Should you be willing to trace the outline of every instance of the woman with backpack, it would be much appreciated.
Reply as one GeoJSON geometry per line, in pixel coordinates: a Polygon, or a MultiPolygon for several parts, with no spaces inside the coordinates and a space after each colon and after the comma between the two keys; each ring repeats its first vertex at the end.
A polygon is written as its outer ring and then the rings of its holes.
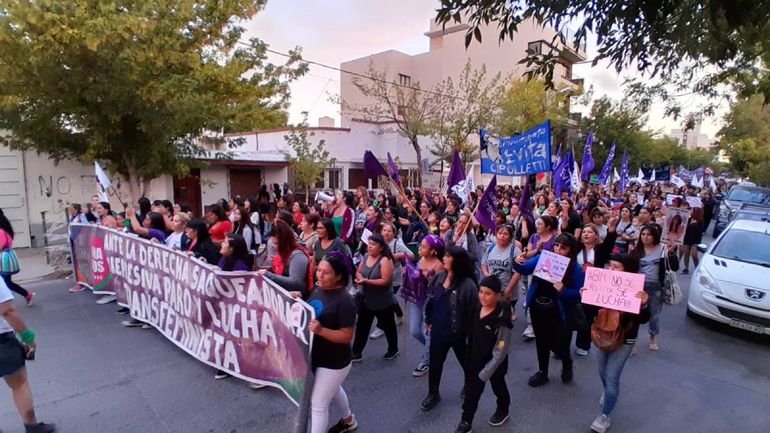
{"type": "Polygon", "coordinates": [[[303,299],[307,299],[312,287],[308,282],[312,280],[311,260],[305,248],[298,245],[296,236],[289,224],[282,220],[276,218],[270,236],[277,249],[277,253],[273,259],[271,270],[261,269],[257,273],[276,283],[286,290],[301,292],[303,299]]]}
{"type": "MultiPolygon", "coordinates": [[[[620,376],[627,361],[631,355],[637,337],[640,324],[649,322],[650,316],[650,310],[648,306],[649,294],[644,291],[640,291],[635,296],[641,300],[641,307],[639,315],[605,308],[600,310],[592,328],[592,338],[596,346],[600,349],[598,355],[598,368],[603,387],[603,391],[598,403],[602,406],[601,412],[590,426],[591,430],[597,433],[603,433],[611,426],[610,415],[618,401],[620,376]]],[[[639,273],[639,261],[625,253],[611,256],[608,270],[635,273],[639,273]]]]}
{"type": "Polygon", "coordinates": [[[640,262],[640,272],[645,275],[644,289],[649,295],[649,302],[650,316],[648,332],[650,336],[649,349],[653,351],[660,351],[657,342],[657,336],[659,332],[659,323],[662,306],[661,290],[665,281],[666,267],[666,261],[673,272],[679,269],[679,265],[674,244],[667,246],[661,243],[661,232],[658,225],[648,224],[641,229],[638,242],[630,255],[640,262]]]}
{"type": "Polygon", "coordinates": [[[2,261],[2,268],[0,274],[9,289],[25,298],[27,307],[31,306],[35,292],[29,292],[18,284],[12,281],[12,275],[19,272],[20,268],[18,258],[13,250],[14,232],[12,225],[4,213],[0,208],[0,258],[2,261]]]}

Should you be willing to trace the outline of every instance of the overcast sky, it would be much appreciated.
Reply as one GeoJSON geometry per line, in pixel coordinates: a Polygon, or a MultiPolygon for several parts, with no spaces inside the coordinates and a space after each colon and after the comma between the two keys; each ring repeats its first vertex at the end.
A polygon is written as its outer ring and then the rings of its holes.
{"type": "MultiPolygon", "coordinates": [[[[250,36],[257,36],[269,44],[271,49],[284,52],[297,46],[302,47],[304,59],[338,67],[343,62],[391,49],[399,50],[409,55],[428,51],[428,38],[422,34],[428,30],[430,20],[435,16],[436,0],[391,0],[384,2],[369,0],[337,0],[325,2],[314,0],[270,0],[264,11],[247,24],[250,36]]],[[[339,94],[340,72],[311,65],[309,72],[291,86],[290,122],[299,122],[303,111],[309,112],[309,125],[316,125],[320,116],[333,116],[339,125],[339,107],[328,100],[330,96],[339,94]]],[[[606,95],[619,100],[623,95],[621,84],[625,75],[620,76],[610,68],[598,66],[593,69],[588,63],[573,67],[573,77],[585,79],[586,86],[593,85],[596,96],[606,95]]],[[[681,121],[663,118],[661,106],[654,106],[648,120],[648,126],[652,129],[666,132],[671,129],[680,127],[681,121]]],[[[702,131],[713,139],[722,122],[720,118],[712,118],[703,123],[702,131]]],[[[684,97],[683,103],[694,107],[698,100],[694,97],[684,97]]],[[[588,59],[592,58],[593,50],[589,42],[588,59]]],[[[270,59],[280,63],[282,58],[275,56],[270,59]]],[[[484,35],[494,41],[497,35],[484,35]]]]}

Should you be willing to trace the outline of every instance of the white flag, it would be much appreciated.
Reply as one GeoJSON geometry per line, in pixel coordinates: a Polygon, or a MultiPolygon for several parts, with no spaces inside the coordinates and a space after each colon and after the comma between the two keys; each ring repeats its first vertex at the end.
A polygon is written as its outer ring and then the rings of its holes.
{"type": "Polygon", "coordinates": [[[582,184],[580,178],[580,172],[578,164],[576,160],[574,160],[573,168],[571,178],[571,185],[574,192],[580,191],[582,184]]]}
{"type": "Polygon", "coordinates": [[[699,176],[695,175],[692,181],[692,186],[698,188],[702,188],[703,186],[703,179],[698,177],[699,176]]]}
{"type": "Polygon", "coordinates": [[[710,178],[710,182],[709,186],[712,191],[712,192],[716,192],[717,187],[716,184],[714,180],[714,177],[713,174],[710,178]]]}
{"type": "Polygon", "coordinates": [[[640,167],[638,171],[637,178],[638,182],[643,185],[645,184],[644,174],[641,168],[640,167]]]}
{"type": "Polygon", "coordinates": [[[615,183],[619,182],[620,178],[620,176],[616,168],[613,168],[613,183],[615,183]]]}
{"type": "Polygon", "coordinates": [[[112,186],[109,177],[102,168],[97,161],[94,161],[95,167],[95,175],[96,175],[100,201],[109,202],[109,197],[107,189],[112,186]]]}
{"type": "Polygon", "coordinates": [[[680,177],[676,175],[672,175],[671,178],[671,183],[680,188],[686,186],[686,184],[680,177]]]}
{"type": "Polygon", "coordinates": [[[651,174],[650,182],[653,183],[655,182],[655,179],[656,171],[653,167],[651,174]]]}

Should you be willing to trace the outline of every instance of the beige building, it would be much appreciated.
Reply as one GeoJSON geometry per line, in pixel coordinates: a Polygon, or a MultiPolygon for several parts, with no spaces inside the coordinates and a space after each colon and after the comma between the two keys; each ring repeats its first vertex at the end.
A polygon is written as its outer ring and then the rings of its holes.
{"type": "MultiPolygon", "coordinates": [[[[419,82],[420,89],[430,89],[448,77],[458,78],[467,62],[477,69],[484,65],[487,71],[487,76],[492,77],[499,73],[504,77],[520,78],[527,68],[518,62],[526,57],[528,52],[543,53],[553,52],[558,54],[559,62],[554,72],[554,82],[577,87],[582,81],[572,77],[572,65],[586,60],[585,45],[576,50],[572,46],[572,36],[566,32],[559,34],[551,28],[539,25],[532,19],[522,22],[513,38],[498,43],[498,30],[492,26],[482,27],[483,43],[474,40],[466,49],[465,44],[465,33],[469,27],[465,24],[451,24],[443,28],[431,20],[429,31],[424,34],[430,41],[429,51],[415,55],[409,55],[395,50],[391,50],[342,63],[341,70],[366,75],[370,65],[380,71],[386,71],[388,80],[406,87],[419,82]]],[[[345,109],[345,105],[364,106],[371,103],[353,84],[354,76],[343,72],[341,76],[341,98],[344,103],[342,113],[342,127],[347,126],[353,118],[357,117],[356,113],[345,109]]]]}
{"type": "Polygon", "coordinates": [[[675,140],[682,146],[688,149],[710,149],[713,145],[713,140],[711,139],[705,134],[701,132],[701,125],[697,124],[693,130],[673,129],[666,135],[675,140]]]}

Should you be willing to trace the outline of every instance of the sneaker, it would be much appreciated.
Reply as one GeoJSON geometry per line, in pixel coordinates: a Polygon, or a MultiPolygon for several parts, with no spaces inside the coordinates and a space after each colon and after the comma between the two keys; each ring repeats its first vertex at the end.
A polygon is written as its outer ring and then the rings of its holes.
{"type": "Polygon", "coordinates": [[[461,421],[458,425],[455,431],[455,433],[471,433],[472,431],[472,424],[466,421],[461,421]]]}
{"type": "Polygon", "coordinates": [[[329,428],[328,433],[345,433],[352,432],[358,429],[358,425],[357,420],[354,415],[351,414],[350,421],[346,421],[342,417],[336,424],[329,428]]]}
{"type": "Polygon", "coordinates": [[[548,374],[541,371],[539,371],[534,374],[528,379],[528,385],[531,387],[538,387],[545,384],[549,382],[548,374]]]}
{"type": "Polygon", "coordinates": [[[363,355],[359,353],[353,353],[352,356],[351,361],[352,363],[361,362],[363,359],[363,355]]]}
{"type": "Polygon", "coordinates": [[[68,289],[68,292],[73,293],[81,292],[85,290],[85,286],[84,286],[80,284],[77,284],[72,287],[68,289]]]}
{"type": "Polygon", "coordinates": [[[123,326],[128,327],[143,327],[144,323],[136,319],[129,319],[131,320],[126,320],[121,322],[123,326]]]}
{"type": "Polygon", "coordinates": [[[497,409],[488,422],[492,426],[499,426],[503,424],[508,420],[510,416],[508,411],[504,411],[497,409]]]}
{"type": "Polygon", "coordinates": [[[127,315],[130,311],[131,310],[127,307],[122,307],[117,310],[116,310],[115,314],[120,315],[127,315]]]}
{"type": "Polygon", "coordinates": [[[577,348],[576,351],[576,355],[581,356],[583,357],[588,356],[589,352],[588,350],[577,348]]]}
{"type": "Polygon", "coordinates": [[[435,407],[441,400],[440,396],[437,394],[430,394],[422,401],[420,406],[423,411],[429,411],[435,407]]]}
{"type": "Polygon", "coordinates": [[[604,414],[600,414],[593,422],[590,427],[592,431],[598,433],[602,433],[606,432],[609,428],[611,424],[610,418],[604,414]]]}
{"type": "Polygon", "coordinates": [[[143,323],[141,327],[143,329],[152,329],[152,325],[151,325],[147,323],[143,323]]]}
{"type": "Polygon", "coordinates": [[[25,297],[26,302],[26,306],[28,307],[32,306],[32,300],[36,293],[34,292],[28,292],[28,293],[25,297]]]}
{"type": "Polygon", "coordinates": [[[605,395],[603,391],[602,393],[599,400],[599,405],[603,407],[605,400],[605,395]]]}
{"type": "Polygon", "coordinates": [[[55,433],[56,429],[54,424],[48,424],[40,422],[42,423],[30,424],[25,424],[25,433],[55,433]]]}
{"type": "Polygon", "coordinates": [[[379,328],[375,328],[371,333],[369,336],[370,339],[377,339],[383,336],[384,335],[384,331],[379,328]]]}
{"type": "Polygon", "coordinates": [[[397,350],[391,351],[392,350],[387,351],[385,355],[384,354],[384,359],[389,360],[391,360],[399,356],[400,352],[400,351],[396,349],[397,350]]]}
{"type": "Polygon", "coordinates": [[[649,349],[652,351],[659,351],[660,349],[657,343],[657,340],[653,338],[651,338],[651,340],[649,344],[649,349]]]}
{"type": "Polygon", "coordinates": [[[256,383],[249,383],[249,388],[252,389],[256,390],[261,389],[267,386],[267,385],[260,384],[256,383]]]}
{"type": "Polygon", "coordinates": [[[429,370],[429,365],[425,363],[421,363],[412,371],[412,376],[416,377],[420,377],[425,375],[429,370]]]}
{"type": "Polygon", "coordinates": [[[535,338],[535,334],[531,324],[528,324],[524,331],[523,330],[522,337],[527,340],[531,340],[535,338]]]}
{"type": "Polygon", "coordinates": [[[215,381],[216,380],[221,380],[230,377],[230,374],[220,370],[217,370],[217,371],[214,376],[215,381]]]}
{"type": "Polygon", "coordinates": [[[561,374],[561,379],[563,383],[570,383],[573,379],[573,367],[572,363],[566,364],[566,362],[563,366],[561,374]]]}
{"type": "Polygon", "coordinates": [[[116,295],[105,295],[96,301],[97,304],[102,305],[108,304],[116,301],[116,295]]]}

